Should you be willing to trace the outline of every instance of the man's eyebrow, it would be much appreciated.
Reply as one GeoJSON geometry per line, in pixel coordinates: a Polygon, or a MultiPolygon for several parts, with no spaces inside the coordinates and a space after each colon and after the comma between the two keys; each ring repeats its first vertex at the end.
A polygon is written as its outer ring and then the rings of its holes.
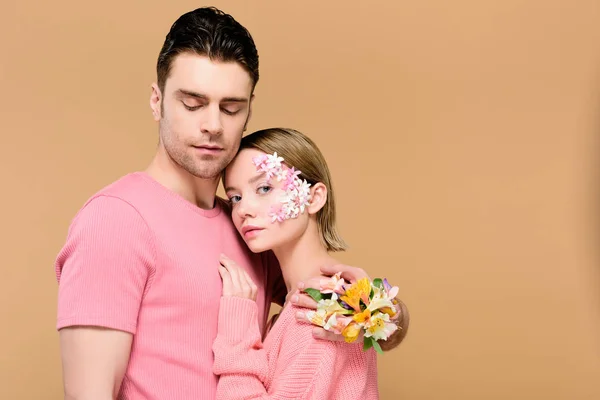
{"type": "Polygon", "coordinates": [[[205,95],[195,92],[183,89],[178,89],[177,92],[179,94],[184,94],[182,95],[198,98],[203,99],[207,99],[209,98],[205,95]]]}
{"type": "MultiPolygon", "coordinates": [[[[208,96],[205,95],[200,93],[183,89],[180,89],[176,92],[183,95],[192,97],[205,100],[208,100],[208,96]]],[[[221,102],[234,103],[244,103],[248,102],[248,98],[244,97],[226,97],[222,99],[221,98],[221,102]]]]}
{"type": "MultiPolygon", "coordinates": [[[[256,175],[248,180],[248,183],[254,183],[259,180],[265,176],[265,175],[264,171],[263,173],[256,175]]],[[[236,189],[236,188],[232,186],[228,186],[224,188],[226,192],[231,191],[235,191],[236,189]]]]}
{"type": "Polygon", "coordinates": [[[248,102],[248,98],[242,97],[226,97],[222,99],[221,102],[234,103],[246,103],[248,102]]]}

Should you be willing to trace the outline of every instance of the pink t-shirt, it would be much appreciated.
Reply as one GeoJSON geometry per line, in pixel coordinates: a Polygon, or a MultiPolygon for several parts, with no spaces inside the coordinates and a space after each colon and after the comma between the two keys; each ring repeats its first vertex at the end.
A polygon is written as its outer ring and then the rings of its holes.
{"type": "Polygon", "coordinates": [[[271,255],[258,255],[250,252],[234,228],[225,202],[219,199],[214,210],[202,210],[160,184],[142,171],[125,176],[103,189],[88,200],[75,217],[69,229],[67,240],[56,260],[56,272],[59,283],[57,329],[76,325],[99,326],[134,333],[130,359],[119,398],[126,399],[164,400],[171,399],[185,400],[212,399],[216,395],[217,377],[212,373],[213,359],[212,345],[217,333],[217,325],[222,286],[218,272],[219,254],[224,253],[246,269],[259,288],[257,303],[259,327],[264,328],[274,288],[284,289],[279,269],[271,255]]]}
{"type": "Polygon", "coordinates": [[[348,344],[342,341],[335,342],[315,339],[312,334],[313,326],[296,321],[294,314],[298,308],[286,305],[262,343],[258,321],[260,317],[259,308],[254,301],[235,297],[222,297],[220,308],[218,334],[213,346],[215,356],[214,371],[220,375],[216,400],[270,399],[321,400],[375,400],[379,399],[376,352],[372,348],[364,352],[362,342],[348,344]]]}

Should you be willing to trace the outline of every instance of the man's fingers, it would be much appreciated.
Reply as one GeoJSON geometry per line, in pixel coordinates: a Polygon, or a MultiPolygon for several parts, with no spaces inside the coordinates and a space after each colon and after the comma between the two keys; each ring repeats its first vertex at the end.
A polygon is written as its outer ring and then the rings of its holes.
{"type": "Polygon", "coordinates": [[[332,276],[336,273],[341,272],[341,277],[345,280],[351,282],[355,282],[365,277],[369,278],[368,274],[364,270],[360,268],[346,265],[342,264],[339,264],[330,266],[329,265],[321,266],[320,269],[323,274],[328,276],[332,276]]]}
{"type": "Polygon", "coordinates": [[[314,277],[298,283],[298,289],[303,290],[307,288],[311,288],[319,290],[321,290],[321,281],[325,278],[319,277],[314,277]]]}
{"type": "Polygon", "coordinates": [[[304,308],[315,309],[317,308],[317,302],[316,302],[309,296],[303,293],[297,293],[293,295],[292,296],[291,301],[293,305],[304,308]]]}
{"type": "Polygon", "coordinates": [[[335,341],[344,341],[344,337],[342,335],[336,334],[332,332],[327,331],[324,329],[319,327],[315,327],[312,331],[314,337],[321,340],[335,341]]]}
{"type": "MultiPolygon", "coordinates": [[[[353,283],[365,277],[369,278],[368,274],[363,269],[342,264],[332,265],[333,266],[325,265],[320,267],[321,273],[325,276],[332,276],[337,273],[341,273],[341,277],[348,282],[353,283]]],[[[319,277],[314,277],[298,283],[298,289],[303,290],[307,288],[312,288],[318,290],[322,290],[324,286],[326,278],[321,276],[319,277]]]]}

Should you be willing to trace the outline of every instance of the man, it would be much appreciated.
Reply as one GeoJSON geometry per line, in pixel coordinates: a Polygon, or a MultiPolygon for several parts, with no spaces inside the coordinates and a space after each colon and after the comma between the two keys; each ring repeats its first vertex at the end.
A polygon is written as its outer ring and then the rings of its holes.
{"type": "MultiPolygon", "coordinates": [[[[150,103],[154,118],[159,124],[159,143],[155,157],[145,171],[128,174],[92,196],[77,214],[70,227],[67,242],[57,257],[56,271],[59,282],[58,317],[66,399],[214,399],[217,378],[212,372],[212,343],[216,334],[221,282],[217,268],[220,254],[225,253],[247,270],[259,290],[257,301],[264,327],[271,301],[281,303],[285,290],[278,266],[270,254],[252,254],[235,231],[226,204],[216,196],[220,174],[235,155],[251,114],[254,88],[258,80],[258,55],[251,34],[231,17],[213,8],[202,8],[182,15],[172,26],[159,55],[157,66],[157,81],[152,87],[150,103]]],[[[299,292],[291,300],[297,304],[315,307],[299,292]]],[[[395,347],[406,333],[406,318],[403,329],[386,348],[395,347]]],[[[347,276],[359,276],[362,270],[346,267],[347,276]]]]}

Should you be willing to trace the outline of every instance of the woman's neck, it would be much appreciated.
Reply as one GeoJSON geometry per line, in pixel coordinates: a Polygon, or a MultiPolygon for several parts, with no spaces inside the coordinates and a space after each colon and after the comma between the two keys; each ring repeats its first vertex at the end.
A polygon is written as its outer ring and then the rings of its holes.
{"type": "Polygon", "coordinates": [[[298,283],[321,275],[320,267],[326,265],[332,265],[337,264],[337,260],[330,256],[320,238],[320,233],[318,229],[316,221],[310,219],[308,228],[298,240],[293,243],[272,250],[279,262],[288,292],[296,290],[298,283]]]}

